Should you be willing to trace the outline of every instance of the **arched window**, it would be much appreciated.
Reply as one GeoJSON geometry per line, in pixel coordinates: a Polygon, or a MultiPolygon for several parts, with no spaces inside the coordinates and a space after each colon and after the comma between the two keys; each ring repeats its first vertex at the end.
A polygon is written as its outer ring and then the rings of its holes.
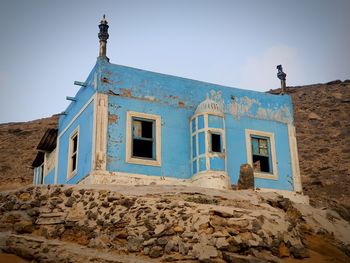
{"type": "Polygon", "coordinates": [[[202,172],[215,171],[226,171],[226,160],[225,156],[226,146],[225,123],[223,107],[214,101],[208,98],[199,104],[191,120],[191,154],[192,174],[195,175],[202,172]]]}

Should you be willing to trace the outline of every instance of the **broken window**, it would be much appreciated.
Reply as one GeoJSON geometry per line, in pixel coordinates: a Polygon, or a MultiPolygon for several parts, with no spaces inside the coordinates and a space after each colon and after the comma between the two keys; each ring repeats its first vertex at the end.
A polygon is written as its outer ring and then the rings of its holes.
{"type": "Polygon", "coordinates": [[[77,152],[78,138],[78,134],[76,134],[72,139],[73,144],[72,153],[72,170],[70,171],[74,172],[76,170],[77,166],[77,152]]]}
{"type": "Polygon", "coordinates": [[[269,138],[259,137],[251,137],[251,141],[253,166],[255,172],[259,172],[272,173],[271,163],[270,150],[270,146],[269,138]]]}
{"type": "Polygon", "coordinates": [[[132,135],[133,133],[132,142],[132,157],[147,158],[154,159],[154,121],[152,120],[133,118],[132,128],[133,130],[132,135]]]}
{"type": "Polygon", "coordinates": [[[219,134],[211,133],[211,150],[212,152],[216,152],[220,153],[222,152],[221,141],[221,134],[219,134]]]}

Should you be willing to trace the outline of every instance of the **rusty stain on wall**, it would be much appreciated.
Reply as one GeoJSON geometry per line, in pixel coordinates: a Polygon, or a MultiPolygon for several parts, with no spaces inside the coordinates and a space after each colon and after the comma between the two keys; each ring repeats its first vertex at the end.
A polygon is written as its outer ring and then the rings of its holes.
{"type": "Polygon", "coordinates": [[[124,97],[132,97],[132,93],[131,89],[120,88],[121,93],[120,95],[124,97]]]}
{"type": "Polygon", "coordinates": [[[111,123],[117,123],[118,119],[118,116],[115,114],[109,114],[108,118],[108,122],[111,123]]]}
{"type": "Polygon", "coordinates": [[[109,79],[105,77],[103,77],[102,80],[103,83],[107,83],[108,84],[109,83],[109,79]]]}
{"type": "Polygon", "coordinates": [[[113,92],[115,91],[109,90],[108,91],[108,95],[119,96],[120,96],[120,94],[113,92]]]}
{"type": "Polygon", "coordinates": [[[178,105],[180,108],[184,108],[185,107],[185,103],[183,101],[179,101],[178,104],[178,105]]]}

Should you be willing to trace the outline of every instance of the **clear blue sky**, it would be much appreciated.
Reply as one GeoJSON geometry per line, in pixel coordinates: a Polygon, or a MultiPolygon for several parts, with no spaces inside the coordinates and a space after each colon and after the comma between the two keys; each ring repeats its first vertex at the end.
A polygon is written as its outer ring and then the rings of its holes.
{"type": "Polygon", "coordinates": [[[276,64],[282,64],[287,75],[287,85],[301,85],[326,82],[337,79],[350,79],[350,0],[255,0],[226,1],[216,0],[160,0],[136,1],[132,0],[118,1],[88,1],[0,0],[0,123],[14,121],[26,121],[47,116],[64,111],[67,105],[66,96],[74,96],[79,87],[73,85],[74,80],[84,81],[94,64],[98,53],[98,23],[105,12],[110,26],[107,54],[112,63],[245,89],[264,91],[279,87],[279,81],[276,77],[276,64]]]}

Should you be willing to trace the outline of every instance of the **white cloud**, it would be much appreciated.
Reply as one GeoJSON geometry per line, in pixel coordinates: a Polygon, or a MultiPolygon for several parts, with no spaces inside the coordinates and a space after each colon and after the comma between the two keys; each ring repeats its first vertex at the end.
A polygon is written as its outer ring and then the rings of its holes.
{"type": "Polygon", "coordinates": [[[280,87],[280,81],[277,77],[277,71],[276,66],[282,63],[283,70],[287,75],[287,85],[293,85],[293,78],[294,80],[302,75],[302,68],[299,66],[297,50],[294,48],[286,46],[275,46],[265,50],[262,54],[252,57],[248,57],[241,67],[239,77],[240,81],[238,86],[242,88],[263,91],[278,88],[280,87]]]}

